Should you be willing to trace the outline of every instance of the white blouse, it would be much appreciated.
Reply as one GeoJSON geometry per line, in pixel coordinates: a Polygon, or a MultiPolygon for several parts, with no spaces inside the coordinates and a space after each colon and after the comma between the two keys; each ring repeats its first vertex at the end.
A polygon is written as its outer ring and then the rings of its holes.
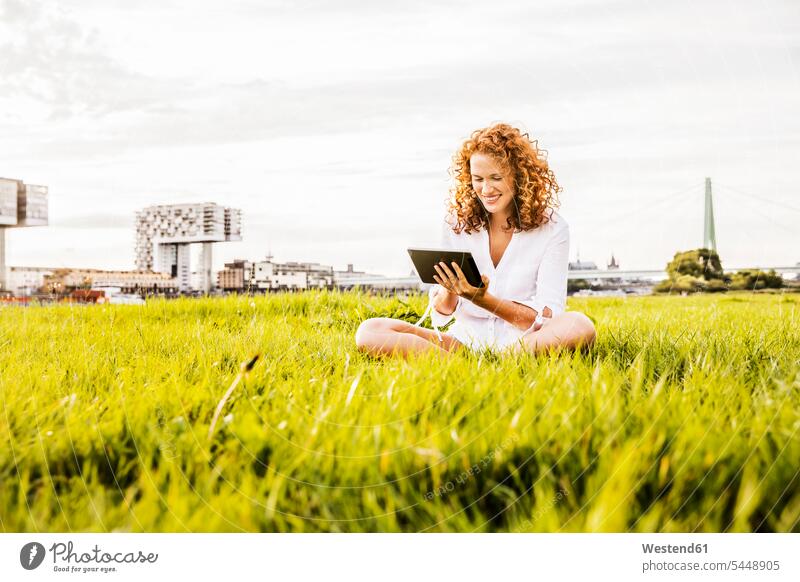
{"type": "MultiPolygon", "coordinates": [[[[497,267],[493,264],[490,254],[488,230],[483,229],[476,233],[455,233],[446,218],[442,233],[442,248],[470,251],[481,274],[489,277],[488,293],[500,298],[529,306],[537,312],[539,322],[545,307],[550,307],[553,316],[565,312],[566,303],[569,248],[569,228],[565,220],[557,213],[553,211],[552,220],[532,230],[514,233],[497,267]]],[[[432,286],[429,292],[429,307],[431,320],[435,328],[443,326],[455,318],[455,322],[447,332],[471,349],[501,349],[517,341],[534,328],[523,331],[465,298],[459,297],[455,312],[450,315],[441,314],[433,306],[433,298],[442,287],[438,284],[432,286]]]]}

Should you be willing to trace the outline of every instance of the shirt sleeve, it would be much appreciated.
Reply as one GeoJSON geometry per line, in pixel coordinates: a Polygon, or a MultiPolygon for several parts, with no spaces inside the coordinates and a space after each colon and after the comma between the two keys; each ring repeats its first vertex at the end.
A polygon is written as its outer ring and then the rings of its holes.
{"type": "MultiPolygon", "coordinates": [[[[461,306],[462,298],[459,296],[457,304],[453,313],[448,315],[443,314],[436,310],[434,303],[434,298],[437,292],[444,288],[435,283],[429,290],[429,295],[430,315],[432,323],[438,327],[442,327],[448,323],[453,319],[461,306]]],[[[442,229],[440,242],[443,249],[448,249],[453,248],[452,233],[452,227],[448,224],[447,220],[443,220],[442,229]]]]}
{"type": "Polygon", "coordinates": [[[529,306],[537,312],[537,319],[542,318],[544,307],[549,307],[553,316],[563,313],[566,308],[570,234],[568,225],[564,222],[556,231],[552,238],[547,243],[537,274],[535,295],[521,300],[513,299],[514,302],[529,306]]]}

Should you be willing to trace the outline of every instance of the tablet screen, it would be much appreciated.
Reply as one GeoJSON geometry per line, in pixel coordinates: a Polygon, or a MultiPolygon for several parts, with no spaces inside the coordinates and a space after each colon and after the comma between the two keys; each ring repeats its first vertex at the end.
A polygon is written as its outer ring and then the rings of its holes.
{"type": "Polygon", "coordinates": [[[437,284],[433,277],[436,273],[434,266],[442,261],[452,268],[451,263],[455,262],[460,267],[468,281],[473,287],[479,288],[483,287],[480,273],[474,259],[469,251],[434,249],[409,248],[408,252],[420,278],[424,283],[437,284]]]}

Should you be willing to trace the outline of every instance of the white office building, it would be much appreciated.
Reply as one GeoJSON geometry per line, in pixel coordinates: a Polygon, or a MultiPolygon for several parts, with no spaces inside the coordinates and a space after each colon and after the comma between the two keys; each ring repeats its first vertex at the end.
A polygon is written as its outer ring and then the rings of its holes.
{"type": "Polygon", "coordinates": [[[255,262],[252,268],[252,278],[251,282],[252,288],[267,291],[321,289],[332,288],[334,279],[334,272],[332,267],[314,263],[294,262],[278,263],[272,262],[271,257],[263,261],[255,262]]]}
{"type": "Polygon", "coordinates": [[[198,270],[200,282],[199,291],[209,292],[213,286],[212,271],[212,243],[241,240],[241,210],[219,206],[215,203],[153,205],[136,213],[136,264],[138,270],[166,273],[178,280],[180,292],[192,290],[192,271],[190,263],[190,244],[203,244],[198,270]]]}
{"type": "Polygon", "coordinates": [[[0,178],[0,291],[10,291],[9,277],[10,273],[6,265],[6,241],[5,230],[9,228],[39,226],[44,226],[48,224],[48,187],[26,184],[20,180],[4,178],[0,178]]]}

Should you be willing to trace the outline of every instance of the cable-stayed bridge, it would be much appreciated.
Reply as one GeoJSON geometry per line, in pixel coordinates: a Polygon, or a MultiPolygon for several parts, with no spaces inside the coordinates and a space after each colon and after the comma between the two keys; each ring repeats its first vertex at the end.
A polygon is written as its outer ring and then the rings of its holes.
{"type": "MultiPolygon", "coordinates": [[[[598,279],[622,279],[626,280],[641,279],[655,279],[659,280],[667,278],[667,272],[663,270],[601,270],[572,270],[568,272],[568,279],[585,279],[589,280],[598,279]]],[[[725,273],[734,273],[741,270],[747,270],[754,269],[765,271],[773,270],[777,273],[782,274],[796,274],[800,273],[800,266],[773,267],[769,266],[765,267],[761,266],[747,266],[749,267],[724,268],[725,273]]]]}
{"type": "MultiPolygon", "coordinates": [[[[644,269],[632,270],[610,269],[571,269],[568,273],[568,280],[591,280],[654,281],[666,279],[668,275],[664,269],[644,269]]],[[[362,278],[355,278],[337,283],[337,287],[348,288],[358,286],[387,289],[413,288],[426,285],[422,284],[417,276],[394,278],[387,278],[375,276],[366,276],[362,278]]],[[[717,251],[716,229],[711,179],[706,177],[704,185],[704,215],[702,247],[717,251]]],[[[726,194],[751,203],[755,200],[764,204],[769,204],[787,211],[800,212],[800,208],[749,193],[742,192],[733,187],[723,186],[726,194]]],[[[783,275],[800,274],[800,263],[793,265],[774,266],[770,265],[752,265],[723,269],[727,273],[733,273],[742,270],[758,270],[767,271],[772,270],[783,275]]],[[[777,226],[786,227],[777,222],[770,216],[757,208],[752,208],[754,212],[777,226]]],[[[692,195],[696,189],[696,185],[677,192],[684,195],[692,195]]],[[[667,203],[672,199],[671,195],[655,202],[655,205],[667,203]]]]}
{"type": "MultiPolygon", "coordinates": [[[[595,280],[599,279],[632,281],[637,280],[648,280],[659,281],[667,278],[666,270],[598,270],[569,270],[568,275],[568,280],[595,280]]],[[[423,285],[417,276],[411,277],[390,278],[382,277],[369,277],[349,279],[346,281],[337,283],[337,287],[344,288],[351,288],[357,286],[387,289],[414,288],[423,285]]],[[[764,271],[773,270],[781,275],[800,274],[800,266],[771,267],[757,266],[730,268],[723,269],[727,273],[732,273],[746,269],[756,269],[764,271]]]]}

